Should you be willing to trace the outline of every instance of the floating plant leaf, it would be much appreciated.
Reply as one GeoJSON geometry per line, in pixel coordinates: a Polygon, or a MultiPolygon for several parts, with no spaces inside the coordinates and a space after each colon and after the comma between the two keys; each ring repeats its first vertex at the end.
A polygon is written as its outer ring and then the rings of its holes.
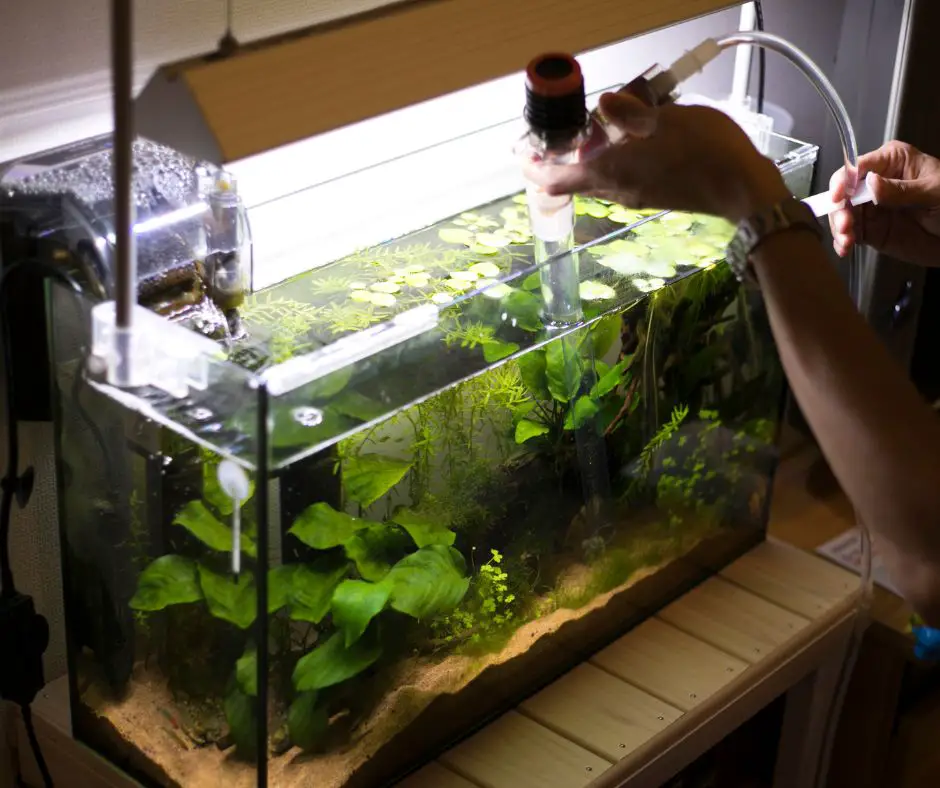
{"type": "Polygon", "coordinates": [[[522,205],[527,205],[527,196],[523,193],[512,196],[512,201],[517,204],[522,205]]]}
{"type": "Polygon", "coordinates": [[[252,575],[244,572],[237,581],[218,574],[201,565],[199,565],[199,581],[210,612],[215,617],[232,623],[242,629],[246,629],[255,621],[256,614],[257,594],[252,575]]]}
{"type": "Polygon", "coordinates": [[[683,232],[688,230],[692,227],[693,217],[689,214],[678,212],[670,212],[661,218],[660,221],[674,232],[683,232]]]}
{"type": "Polygon", "coordinates": [[[293,583],[293,578],[299,564],[286,564],[270,570],[268,574],[268,612],[273,613],[288,605],[292,597],[293,583]]]}
{"type": "Polygon", "coordinates": [[[489,298],[496,299],[502,299],[513,292],[513,288],[494,279],[480,279],[477,284],[483,295],[489,298]]]}
{"type": "Polygon", "coordinates": [[[392,307],[397,303],[397,299],[395,296],[388,293],[380,292],[374,292],[370,294],[370,302],[376,306],[385,307],[392,307]]]}
{"type": "Polygon", "coordinates": [[[433,545],[421,549],[403,558],[395,565],[382,582],[390,591],[390,604],[392,608],[418,620],[423,620],[453,610],[463,598],[469,586],[469,580],[466,576],[466,566],[462,554],[451,546],[433,545]]]}
{"type": "Polygon", "coordinates": [[[519,371],[524,384],[535,397],[541,400],[546,400],[550,398],[546,369],[546,353],[542,350],[536,350],[518,358],[519,371]]]}
{"type": "MultiPolygon", "coordinates": [[[[218,520],[206,507],[202,501],[189,501],[174,518],[173,523],[183,527],[204,544],[214,550],[225,552],[231,552],[233,547],[233,536],[231,528],[218,520]]],[[[240,539],[241,551],[251,557],[256,557],[256,546],[253,539],[246,534],[242,533],[240,539]]]]}
{"type": "Polygon", "coordinates": [[[405,529],[411,537],[418,548],[422,548],[431,545],[437,544],[449,546],[454,544],[456,534],[439,521],[408,509],[398,511],[390,520],[405,529]]]}
{"type": "Polygon", "coordinates": [[[417,273],[413,274],[409,274],[405,276],[404,283],[410,287],[422,288],[427,286],[430,281],[430,277],[426,274],[417,273]]]}
{"type": "Polygon", "coordinates": [[[509,356],[516,352],[520,349],[518,344],[496,340],[490,340],[482,343],[483,353],[485,361],[489,363],[493,363],[509,356]]]}
{"type": "Polygon", "coordinates": [[[410,547],[410,538],[397,527],[386,524],[372,524],[370,527],[359,532],[345,545],[346,556],[354,562],[358,571],[363,578],[372,582],[378,582],[386,576],[393,563],[401,557],[410,547]]]}
{"type": "Polygon", "coordinates": [[[474,286],[474,282],[453,278],[444,279],[444,284],[448,287],[459,292],[462,292],[470,289],[474,286]]]}
{"type": "Polygon", "coordinates": [[[590,301],[593,300],[609,300],[616,297],[616,291],[611,287],[605,284],[592,280],[580,283],[579,292],[581,299],[590,301]]]}
{"type": "Polygon", "coordinates": [[[523,290],[514,290],[502,300],[502,305],[506,312],[517,326],[527,331],[537,331],[542,328],[541,311],[541,303],[538,297],[523,290]]]}
{"type": "Polygon", "coordinates": [[[522,444],[531,439],[547,434],[550,430],[547,425],[529,420],[523,419],[516,424],[515,435],[515,443],[522,444]]]}
{"type": "Polygon", "coordinates": [[[144,569],[139,578],[136,591],[128,605],[133,609],[143,611],[157,611],[171,605],[195,602],[202,599],[203,595],[199,586],[196,565],[192,560],[176,555],[165,555],[156,559],[144,569]]]}
{"type": "Polygon", "coordinates": [[[590,329],[591,341],[594,357],[600,358],[606,355],[620,336],[622,322],[620,314],[606,316],[595,322],[590,329]]]}
{"type": "Polygon", "coordinates": [[[654,258],[647,261],[644,266],[644,273],[651,277],[663,279],[671,278],[676,275],[676,264],[670,260],[659,257],[658,259],[654,258]]]}
{"type": "Polygon", "coordinates": [[[366,527],[368,523],[345,513],[337,511],[324,502],[319,502],[306,508],[297,518],[288,531],[306,545],[315,549],[324,550],[346,544],[358,530],[366,527]]]}
{"type": "Polygon", "coordinates": [[[346,647],[343,632],[336,632],[327,640],[297,662],[292,677],[295,688],[300,691],[317,690],[338,684],[358,674],[370,666],[381,656],[382,650],[376,626],[373,626],[350,647],[346,647]]]}
{"type": "Polygon", "coordinates": [[[445,305],[450,303],[453,301],[453,297],[445,293],[436,293],[432,295],[430,300],[435,303],[441,305],[445,305]]]}
{"type": "Polygon", "coordinates": [[[349,299],[353,301],[363,303],[367,302],[371,303],[373,294],[365,290],[355,290],[350,293],[349,299]]]}
{"type": "Polygon", "coordinates": [[[342,473],[345,491],[349,499],[365,507],[370,505],[383,496],[399,483],[412,467],[413,463],[376,454],[359,454],[347,458],[343,463],[342,473]]]}
{"type": "MultiPolygon", "coordinates": [[[[499,250],[495,247],[486,245],[479,243],[472,243],[469,247],[472,252],[481,255],[489,256],[498,254],[499,250]]],[[[508,238],[506,242],[508,245],[508,238]]]]}
{"type": "Polygon", "coordinates": [[[567,402],[575,397],[580,387],[581,372],[578,355],[567,341],[563,339],[548,344],[546,351],[546,376],[549,392],[556,401],[567,402]]]}
{"type": "Polygon", "coordinates": [[[643,218],[643,214],[637,211],[632,210],[616,206],[610,212],[607,217],[612,221],[620,224],[629,225],[635,223],[643,218]]]}
{"type": "MultiPolygon", "coordinates": [[[[205,462],[203,466],[203,498],[221,515],[228,516],[233,513],[234,503],[232,498],[222,490],[219,484],[217,475],[218,463],[205,462]]],[[[250,479],[247,498],[240,502],[242,508],[252,498],[254,491],[254,481],[250,479]]]]}
{"type": "Polygon", "coordinates": [[[479,276],[479,275],[471,270],[466,271],[454,271],[450,273],[450,278],[467,282],[475,283],[479,276]]]}
{"type": "Polygon", "coordinates": [[[594,398],[599,398],[604,396],[614,389],[620,384],[624,372],[632,365],[633,355],[630,355],[619,362],[602,376],[592,388],[590,396],[594,398]]]}
{"type": "Polygon", "coordinates": [[[610,269],[623,276],[633,276],[645,272],[647,265],[647,258],[630,253],[625,252],[621,253],[605,255],[598,258],[598,262],[602,265],[610,269]]]}
{"type": "Polygon", "coordinates": [[[236,662],[236,679],[239,689],[245,694],[253,697],[257,695],[257,652],[254,647],[250,647],[236,662]]]}
{"type": "Polygon", "coordinates": [[[376,293],[393,294],[399,292],[401,289],[400,285],[392,281],[380,281],[370,285],[370,289],[376,293]]]}
{"type": "Polygon", "coordinates": [[[508,238],[503,235],[496,233],[481,233],[476,236],[477,244],[496,249],[508,246],[510,242],[508,238]]]}
{"type": "Polygon", "coordinates": [[[474,275],[486,278],[490,278],[497,277],[500,273],[500,268],[495,264],[488,262],[481,262],[470,266],[469,271],[473,273],[474,275]]]}
{"type": "Polygon", "coordinates": [[[633,280],[634,287],[643,292],[652,292],[665,286],[665,281],[661,279],[655,278],[646,279],[644,278],[638,278],[633,280]]]}
{"type": "Polygon", "coordinates": [[[365,282],[356,281],[349,283],[349,290],[362,290],[367,288],[368,286],[365,282]]]}
{"type": "Polygon", "coordinates": [[[573,406],[569,409],[564,422],[564,429],[569,430],[576,430],[580,428],[598,413],[599,408],[596,402],[588,396],[581,396],[575,402],[573,406]]]}
{"type": "Polygon", "coordinates": [[[412,264],[407,266],[404,270],[406,274],[416,274],[427,271],[424,265],[418,264],[412,264]]]}
{"type": "Polygon", "coordinates": [[[319,624],[329,611],[332,596],[336,588],[347,576],[349,569],[349,564],[344,558],[333,556],[325,556],[315,561],[312,567],[304,564],[298,565],[292,577],[290,617],[295,620],[319,624]]]}
{"type": "Polygon", "coordinates": [[[443,228],[438,231],[438,236],[443,242],[451,244],[469,244],[472,242],[474,235],[471,231],[459,228],[443,228]]]}
{"type": "Polygon", "coordinates": [[[290,706],[288,712],[288,730],[291,743],[304,750],[313,749],[321,740],[329,725],[329,717],[325,704],[317,705],[318,693],[313,691],[299,693],[290,706]]]}
{"type": "Polygon", "coordinates": [[[355,391],[345,391],[330,403],[330,408],[341,414],[365,422],[371,421],[380,417],[386,413],[388,409],[385,405],[355,391]]]}
{"type": "Polygon", "coordinates": [[[335,590],[331,604],[334,623],[344,635],[346,648],[353,645],[362,635],[374,617],[382,612],[389,598],[390,588],[383,583],[373,583],[360,580],[345,580],[335,590]]]}
{"type": "Polygon", "coordinates": [[[234,683],[224,699],[223,705],[226,719],[237,750],[242,756],[251,757],[256,751],[257,733],[256,702],[246,694],[234,683]]]}

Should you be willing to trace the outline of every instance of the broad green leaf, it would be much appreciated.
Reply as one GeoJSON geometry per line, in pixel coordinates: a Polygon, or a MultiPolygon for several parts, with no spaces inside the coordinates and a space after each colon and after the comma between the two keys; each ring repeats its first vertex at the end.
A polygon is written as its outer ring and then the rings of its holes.
{"type": "Polygon", "coordinates": [[[444,228],[438,231],[438,236],[443,242],[453,244],[462,244],[469,245],[472,241],[474,237],[474,233],[468,230],[456,228],[444,228]]]}
{"type": "MultiPolygon", "coordinates": [[[[319,420],[298,419],[296,415],[298,408],[278,407],[274,414],[274,427],[272,433],[272,443],[275,448],[289,448],[301,445],[312,445],[321,440],[341,434],[358,425],[358,422],[328,407],[322,408],[319,420]]],[[[254,429],[236,419],[235,427],[239,429],[254,429]]]]}
{"type": "Polygon", "coordinates": [[[332,596],[336,588],[348,574],[350,564],[344,559],[325,555],[310,565],[302,564],[298,565],[292,577],[290,617],[295,620],[319,624],[329,611],[332,596]]]}
{"type": "Polygon", "coordinates": [[[389,410],[386,406],[355,391],[345,391],[331,401],[330,407],[339,414],[365,422],[371,421],[384,415],[389,410]]]}
{"type": "MultiPolygon", "coordinates": [[[[218,463],[203,464],[203,497],[221,516],[229,516],[234,512],[233,500],[221,488],[218,481],[218,463]]],[[[254,491],[254,481],[250,479],[248,498],[241,502],[241,509],[252,498],[254,491]]],[[[232,548],[229,543],[228,551],[232,548]]]]}
{"type": "Polygon", "coordinates": [[[569,409],[564,422],[564,429],[568,430],[579,429],[592,418],[596,415],[599,409],[597,403],[588,396],[581,396],[575,402],[573,406],[569,409]]]}
{"type": "Polygon", "coordinates": [[[498,277],[500,273],[500,268],[495,264],[488,262],[481,262],[470,266],[469,270],[479,276],[486,278],[491,278],[498,277]]]}
{"type": "Polygon", "coordinates": [[[291,599],[294,575],[298,568],[299,564],[287,564],[268,571],[268,612],[273,613],[290,603],[291,599]]]}
{"type": "Polygon", "coordinates": [[[369,506],[396,486],[411,468],[413,463],[376,454],[361,454],[347,458],[343,463],[342,472],[345,492],[349,500],[356,502],[363,506],[369,506]]]}
{"type": "Polygon", "coordinates": [[[521,286],[523,290],[530,291],[538,290],[541,285],[541,278],[539,272],[534,272],[526,277],[523,281],[521,286]]]}
{"type": "Polygon", "coordinates": [[[370,527],[359,532],[345,545],[346,556],[355,562],[356,568],[364,579],[377,582],[384,578],[393,564],[410,548],[410,538],[399,528],[389,524],[372,524],[370,527]]]}
{"type": "Polygon", "coordinates": [[[581,283],[579,287],[579,294],[581,299],[586,301],[597,300],[609,300],[616,297],[616,291],[608,285],[594,280],[590,280],[581,283]]]}
{"type": "Polygon", "coordinates": [[[633,355],[629,355],[618,363],[604,374],[591,389],[590,396],[596,399],[604,396],[617,387],[621,382],[624,372],[632,365],[633,355]]]}
{"type": "Polygon", "coordinates": [[[561,402],[567,402],[576,396],[580,387],[581,373],[578,355],[566,337],[546,345],[546,375],[549,391],[555,400],[561,402]]]}
{"type": "Polygon", "coordinates": [[[336,589],[333,595],[331,606],[334,624],[344,633],[346,646],[350,647],[360,638],[374,617],[384,609],[389,597],[389,589],[384,583],[372,583],[360,580],[345,580],[336,589]]]}
{"type": "Polygon", "coordinates": [[[319,743],[329,724],[329,718],[325,704],[317,705],[318,692],[314,691],[300,693],[291,704],[288,711],[288,727],[291,743],[304,750],[311,750],[319,743]]]}
{"type": "Polygon", "coordinates": [[[147,611],[161,610],[170,605],[189,603],[201,600],[203,596],[199,586],[196,565],[192,560],[176,555],[165,555],[154,560],[140,575],[136,591],[129,603],[130,607],[136,610],[147,611]]]}
{"type": "Polygon", "coordinates": [[[357,531],[366,527],[369,523],[334,509],[328,504],[320,502],[310,506],[299,515],[288,531],[306,545],[315,549],[324,550],[343,545],[350,540],[357,531]]]}
{"type": "MultiPolygon", "coordinates": [[[[188,502],[176,516],[173,523],[184,528],[200,541],[211,549],[223,552],[231,552],[233,547],[233,536],[231,528],[221,522],[209,511],[201,500],[188,502]]],[[[251,537],[243,533],[239,537],[242,552],[251,557],[256,557],[256,545],[251,537]]]]}
{"type": "Polygon", "coordinates": [[[256,701],[241,690],[236,681],[224,699],[224,709],[226,720],[230,729],[231,736],[240,755],[250,757],[256,752],[257,738],[257,728],[256,701]]]}
{"type": "Polygon", "coordinates": [[[422,549],[405,557],[395,565],[382,582],[390,589],[390,603],[393,609],[419,620],[424,620],[453,610],[463,598],[469,586],[469,579],[465,576],[466,568],[463,556],[455,548],[442,545],[434,545],[422,549]]]}
{"type": "Polygon", "coordinates": [[[236,679],[239,689],[246,694],[253,697],[257,695],[257,652],[254,647],[250,647],[244,653],[236,662],[236,679]]]}
{"type": "Polygon", "coordinates": [[[353,374],[353,366],[349,365],[316,380],[310,387],[305,389],[305,395],[311,401],[328,399],[333,397],[342,391],[347,385],[353,374]]]}
{"type": "Polygon", "coordinates": [[[215,617],[232,623],[242,629],[246,629],[254,622],[256,615],[257,595],[252,576],[248,574],[242,574],[236,582],[199,565],[199,581],[210,612],[215,617]]]}
{"type": "Polygon", "coordinates": [[[497,340],[488,340],[482,344],[484,358],[486,362],[493,363],[511,355],[519,350],[519,345],[515,343],[504,342],[497,340]]]}
{"type": "Polygon", "coordinates": [[[515,443],[521,444],[531,439],[548,433],[551,429],[546,425],[529,420],[523,419],[517,424],[515,432],[515,443]]]}
{"type": "MultiPolygon", "coordinates": [[[[508,315],[511,322],[520,328],[527,331],[538,331],[544,326],[541,317],[541,302],[538,297],[524,290],[514,290],[501,300],[501,305],[508,315]]],[[[523,283],[524,288],[528,281],[523,283]]]]}
{"type": "Polygon", "coordinates": [[[293,672],[292,678],[295,688],[300,691],[317,690],[338,684],[358,674],[370,666],[381,656],[382,650],[376,626],[373,626],[350,647],[346,647],[343,632],[337,632],[298,661],[293,672]]]}
{"type": "Polygon", "coordinates": [[[546,373],[546,355],[544,350],[538,349],[520,357],[517,361],[522,380],[526,387],[533,396],[540,400],[548,400],[550,395],[546,373]]]}
{"type": "Polygon", "coordinates": [[[605,356],[619,338],[622,327],[622,321],[620,313],[604,317],[594,323],[590,328],[591,342],[595,358],[599,359],[605,356]]]}
{"type": "Polygon", "coordinates": [[[411,537],[418,549],[429,545],[438,544],[450,546],[455,542],[456,534],[437,520],[407,509],[403,509],[395,514],[390,520],[405,529],[411,537]]]}

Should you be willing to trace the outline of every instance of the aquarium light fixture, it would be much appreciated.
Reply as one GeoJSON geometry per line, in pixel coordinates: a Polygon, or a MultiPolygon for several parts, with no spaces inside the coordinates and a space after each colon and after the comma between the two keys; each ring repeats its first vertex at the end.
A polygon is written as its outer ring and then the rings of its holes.
{"type": "MultiPolygon", "coordinates": [[[[402,312],[387,322],[341,338],[335,342],[303,356],[296,356],[264,372],[261,377],[271,395],[278,396],[325,377],[364,359],[377,356],[384,350],[403,343],[437,327],[439,315],[439,309],[431,303],[402,312]]],[[[311,414],[311,419],[315,419],[317,414],[311,414]]]]}

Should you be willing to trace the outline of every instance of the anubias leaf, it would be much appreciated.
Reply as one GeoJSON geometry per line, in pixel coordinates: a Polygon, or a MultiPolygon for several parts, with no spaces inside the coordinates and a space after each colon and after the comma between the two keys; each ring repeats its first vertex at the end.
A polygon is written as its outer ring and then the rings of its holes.
{"type": "Polygon", "coordinates": [[[520,445],[531,439],[548,433],[550,429],[547,425],[529,420],[523,419],[516,424],[515,437],[515,442],[520,445]]]}
{"type": "Polygon", "coordinates": [[[431,545],[407,556],[395,565],[382,582],[390,589],[390,603],[392,608],[419,620],[425,620],[437,615],[453,610],[465,595],[469,585],[463,556],[454,548],[441,545],[431,545]]]}
{"type": "Polygon", "coordinates": [[[581,372],[578,354],[567,340],[563,339],[550,343],[546,349],[546,375],[549,391],[555,400],[561,402],[568,402],[576,396],[580,387],[581,377],[581,372]]]}
{"type": "Polygon", "coordinates": [[[630,355],[619,362],[603,374],[597,382],[592,388],[590,396],[596,399],[604,396],[617,387],[620,383],[624,373],[630,366],[634,357],[630,355]]]}
{"type": "Polygon", "coordinates": [[[382,651],[376,624],[351,646],[347,648],[343,632],[336,632],[323,643],[298,661],[293,672],[292,678],[295,688],[300,691],[317,690],[338,684],[360,673],[374,663],[381,655],[382,651]]]}
{"type": "MultiPolygon", "coordinates": [[[[208,462],[203,464],[203,497],[207,503],[223,516],[228,516],[232,514],[234,509],[233,499],[223,491],[219,483],[217,474],[218,468],[218,463],[208,462]]],[[[250,479],[248,497],[240,503],[242,508],[252,498],[254,491],[254,482],[250,479]]]]}
{"type": "MultiPolygon", "coordinates": [[[[174,524],[182,526],[201,542],[212,549],[222,552],[231,552],[233,547],[233,536],[231,528],[221,522],[210,512],[201,500],[188,502],[173,520],[174,524]]],[[[250,557],[256,557],[256,546],[252,538],[242,532],[240,539],[241,550],[250,557]]]]}
{"type": "Polygon", "coordinates": [[[286,564],[270,570],[268,574],[268,613],[274,613],[291,602],[292,587],[294,575],[299,565],[295,564],[286,564]]]}
{"type": "Polygon", "coordinates": [[[397,527],[387,524],[371,524],[368,528],[360,531],[346,543],[345,550],[347,557],[355,562],[357,570],[364,579],[375,582],[383,579],[393,564],[410,547],[408,536],[397,527]]]}
{"type": "Polygon", "coordinates": [[[334,623],[344,633],[346,646],[350,647],[362,636],[372,619],[384,609],[389,597],[389,589],[384,583],[371,583],[359,580],[345,580],[335,589],[331,605],[334,623]]]}
{"type": "Polygon", "coordinates": [[[256,615],[257,595],[252,576],[248,574],[242,574],[236,582],[199,565],[199,581],[210,612],[215,617],[232,623],[242,629],[246,629],[254,622],[256,615]]]}
{"type": "Polygon", "coordinates": [[[345,544],[361,529],[367,527],[369,523],[334,509],[329,505],[321,502],[308,506],[297,518],[288,532],[293,535],[306,545],[315,549],[324,550],[345,544]]]}
{"type": "Polygon", "coordinates": [[[198,582],[196,565],[192,560],[176,555],[165,555],[154,560],[140,575],[136,592],[128,604],[134,610],[149,611],[161,610],[170,605],[195,602],[202,599],[203,595],[198,582]]]}
{"type": "Polygon", "coordinates": [[[349,499],[363,506],[369,506],[388,492],[399,483],[412,466],[412,462],[390,458],[377,454],[361,454],[346,459],[343,464],[343,479],[345,492],[349,499]]]}
{"type": "Polygon", "coordinates": [[[224,709],[226,720],[229,726],[232,738],[239,753],[244,756],[253,756],[256,751],[257,731],[256,701],[251,697],[242,691],[236,681],[229,691],[224,700],[224,709]]]}
{"type": "Polygon", "coordinates": [[[387,407],[381,403],[352,390],[344,392],[330,402],[330,407],[340,414],[364,422],[368,422],[381,417],[388,411],[387,407]]]}
{"type": "Polygon", "coordinates": [[[408,509],[403,509],[395,514],[390,520],[405,529],[419,548],[435,544],[450,546],[455,542],[456,534],[438,520],[430,518],[408,509]]]}
{"type": "Polygon", "coordinates": [[[292,576],[290,596],[290,617],[295,620],[318,624],[329,611],[332,596],[336,588],[348,574],[349,564],[344,560],[338,560],[332,556],[319,559],[312,566],[298,565],[292,576]]]}
{"type": "Polygon", "coordinates": [[[517,360],[521,377],[529,392],[538,399],[545,400],[550,398],[546,373],[546,356],[544,351],[540,349],[528,353],[517,360]]]}
{"type": "MultiPolygon", "coordinates": [[[[532,332],[540,330],[543,326],[541,315],[541,302],[539,298],[531,293],[524,290],[514,290],[502,299],[501,304],[513,323],[521,329],[532,332]]],[[[527,287],[525,282],[522,287],[527,287]]]]}
{"type": "Polygon", "coordinates": [[[291,742],[296,746],[304,750],[310,750],[316,746],[328,728],[329,720],[325,704],[317,706],[318,693],[313,691],[299,693],[291,704],[288,713],[288,729],[291,742]]]}
{"type": "Polygon", "coordinates": [[[620,335],[622,320],[620,313],[603,317],[594,323],[590,329],[591,342],[595,357],[600,358],[606,355],[620,335]]]}
{"type": "Polygon", "coordinates": [[[566,415],[564,426],[564,430],[576,430],[581,428],[587,422],[596,415],[599,409],[597,403],[588,396],[582,396],[577,399],[566,415]]]}
{"type": "Polygon", "coordinates": [[[253,697],[257,695],[257,653],[255,647],[250,647],[244,653],[236,662],[236,679],[239,689],[246,694],[253,697]]]}
{"type": "Polygon", "coordinates": [[[511,355],[519,350],[519,345],[515,343],[505,342],[498,340],[488,340],[482,344],[484,360],[488,363],[493,363],[511,355]]]}

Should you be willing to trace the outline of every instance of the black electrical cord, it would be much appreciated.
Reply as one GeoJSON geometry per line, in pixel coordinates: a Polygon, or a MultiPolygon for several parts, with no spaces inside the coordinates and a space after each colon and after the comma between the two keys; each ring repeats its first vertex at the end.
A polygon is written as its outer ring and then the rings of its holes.
{"type": "MultiPolygon", "coordinates": [[[[758,73],[757,112],[762,115],[764,111],[765,97],[766,59],[766,49],[763,47],[758,47],[758,73]]],[[[761,0],[754,0],[756,19],[756,26],[757,30],[763,32],[765,29],[763,12],[761,0]]]]}
{"type": "Polygon", "coordinates": [[[33,722],[31,709],[29,705],[25,705],[21,707],[21,714],[23,722],[32,751],[37,765],[41,774],[45,788],[53,788],[53,782],[52,777],[45,760],[35,730],[33,722]]]}

